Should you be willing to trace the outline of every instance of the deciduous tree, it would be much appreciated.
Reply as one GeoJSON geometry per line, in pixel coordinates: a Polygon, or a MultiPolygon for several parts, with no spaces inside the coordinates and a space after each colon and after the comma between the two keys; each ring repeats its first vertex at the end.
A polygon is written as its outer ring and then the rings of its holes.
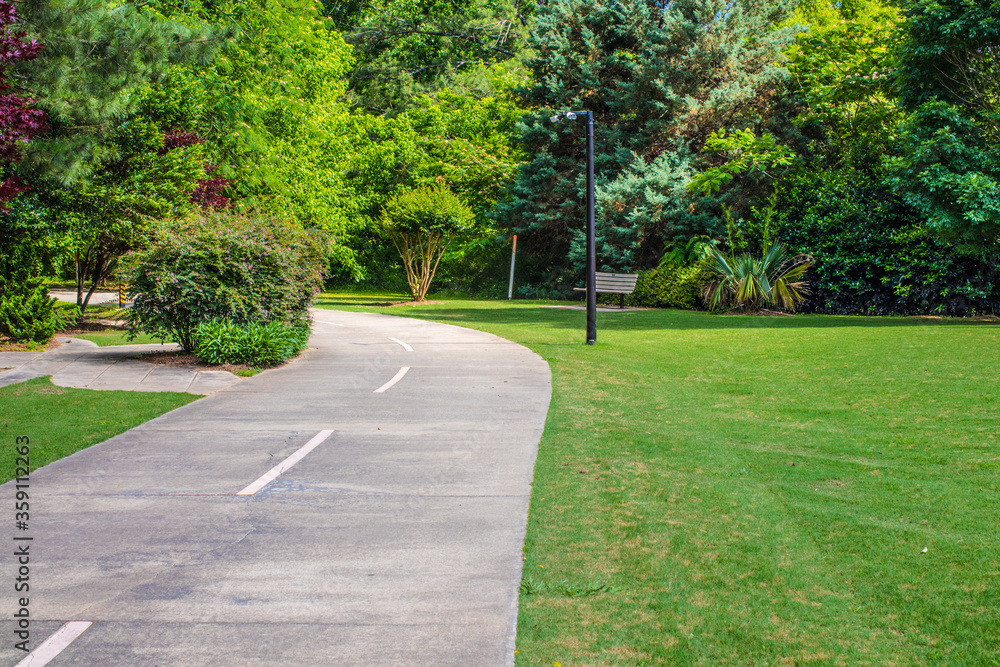
{"type": "Polygon", "coordinates": [[[423,301],[442,257],[451,242],[458,236],[471,230],[475,221],[475,215],[465,202],[443,185],[423,186],[399,194],[391,198],[385,203],[380,220],[381,229],[389,236],[401,257],[413,301],[423,301]]]}

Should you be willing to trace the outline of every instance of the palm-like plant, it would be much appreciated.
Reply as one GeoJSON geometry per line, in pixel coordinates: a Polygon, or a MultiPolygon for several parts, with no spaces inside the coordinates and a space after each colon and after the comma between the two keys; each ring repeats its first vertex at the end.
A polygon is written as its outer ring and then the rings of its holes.
{"type": "Polygon", "coordinates": [[[802,280],[806,270],[812,266],[811,256],[805,255],[789,257],[787,247],[779,242],[773,242],[767,249],[762,258],[755,258],[748,253],[738,255],[725,253],[713,246],[707,246],[705,254],[706,267],[713,279],[704,285],[702,292],[703,301],[711,310],[733,306],[746,311],[753,311],[765,306],[777,306],[792,311],[810,292],[807,281],[802,280]]]}

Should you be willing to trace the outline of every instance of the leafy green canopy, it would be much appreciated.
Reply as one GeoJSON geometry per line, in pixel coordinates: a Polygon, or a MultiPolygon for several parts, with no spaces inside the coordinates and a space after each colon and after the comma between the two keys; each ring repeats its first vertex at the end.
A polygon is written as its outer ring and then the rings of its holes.
{"type": "Polygon", "coordinates": [[[149,220],[189,208],[189,197],[204,173],[198,146],[174,149],[166,145],[160,128],[142,115],[142,103],[171,67],[184,63],[198,67],[209,60],[225,33],[195,21],[185,23],[164,18],[149,7],[80,0],[29,0],[19,4],[27,34],[45,45],[34,60],[17,65],[14,80],[19,90],[31,96],[46,113],[51,129],[30,143],[16,168],[31,191],[17,199],[0,222],[0,244],[4,253],[23,256],[22,268],[52,268],[67,264],[65,253],[79,252],[78,305],[85,310],[89,295],[83,296],[83,282],[89,278],[93,289],[113,271],[118,257],[142,238],[142,230],[149,220]]]}
{"type": "Polygon", "coordinates": [[[818,0],[806,0],[798,5],[789,23],[809,26],[788,49],[791,89],[800,109],[796,122],[812,139],[805,142],[812,161],[838,166],[878,163],[883,155],[895,149],[896,126],[901,119],[901,112],[896,100],[895,77],[897,54],[893,48],[899,31],[900,11],[893,5],[874,0],[852,0],[832,4],[818,0]]]}
{"type": "Polygon", "coordinates": [[[699,234],[719,231],[718,201],[696,201],[684,186],[689,176],[707,162],[699,151],[710,133],[720,129],[760,128],[771,117],[770,103],[786,79],[781,53],[795,31],[775,27],[788,13],[787,4],[748,1],[686,0],[666,4],[650,1],[626,5],[611,1],[556,0],[539,9],[536,32],[530,42],[536,54],[529,61],[535,84],[525,92],[526,102],[544,110],[526,117],[519,129],[529,162],[521,169],[509,202],[499,207],[498,215],[520,233],[537,274],[547,274],[551,282],[569,281],[583,264],[584,178],[584,128],[571,122],[550,123],[548,109],[589,109],[595,113],[596,169],[599,217],[598,245],[601,265],[610,271],[655,265],[665,247],[699,234]]]}
{"type": "MultiPolygon", "coordinates": [[[[374,227],[384,203],[393,195],[423,185],[431,185],[443,181],[471,207],[484,231],[489,225],[489,212],[496,201],[504,197],[522,159],[521,151],[508,140],[525,109],[510,94],[510,89],[522,80],[519,74],[499,65],[482,69],[495,93],[480,97],[443,91],[414,99],[411,107],[394,117],[378,116],[357,112],[351,116],[353,156],[349,163],[348,174],[359,231],[351,246],[370,280],[394,262],[374,227]]],[[[465,245],[456,242],[451,251],[461,253],[465,245]]]]}
{"type": "Polygon", "coordinates": [[[133,115],[111,131],[104,144],[109,150],[106,159],[90,167],[89,177],[66,185],[40,184],[38,197],[51,217],[51,227],[65,235],[70,245],[79,253],[78,304],[84,312],[97,285],[115,272],[119,259],[125,252],[142,244],[155,220],[183,214],[193,208],[190,197],[198,182],[204,176],[202,146],[196,144],[168,149],[158,126],[139,115],[133,115]],[[83,295],[84,283],[91,280],[90,291],[83,295]]]}
{"type": "Polygon", "coordinates": [[[488,77],[483,76],[483,67],[512,60],[524,46],[528,20],[535,4],[521,0],[376,0],[369,2],[325,0],[324,4],[336,26],[355,49],[357,61],[350,74],[351,97],[357,106],[369,112],[394,114],[411,107],[423,95],[446,90],[462,95],[481,97],[493,93],[488,77]]]}
{"type": "Polygon", "coordinates": [[[35,178],[50,177],[63,182],[73,182],[86,177],[91,169],[114,155],[114,147],[105,144],[123,118],[134,112],[142,98],[141,91],[150,84],[158,82],[173,63],[192,63],[200,67],[211,59],[223,35],[197,22],[184,23],[165,19],[147,7],[92,0],[25,0],[17,4],[29,36],[45,45],[36,59],[17,65],[15,80],[18,89],[36,100],[37,107],[46,111],[52,130],[26,147],[23,169],[35,178]]]}
{"type": "Polygon", "coordinates": [[[211,65],[173,68],[163,85],[147,100],[148,113],[164,126],[194,132],[205,141],[206,161],[218,166],[214,174],[232,182],[229,194],[239,207],[264,206],[300,222],[303,226],[329,231],[334,253],[351,272],[359,270],[346,244],[354,228],[355,200],[343,177],[359,131],[345,104],[346,76],[352,62],[351,49],[320,14],[317,3],[307,0],[292,0],[280,3],[266,2],[156,0],[154,4],[162,13],[177,19],[206,21],[220,29],[235,31],[211,65]]]}

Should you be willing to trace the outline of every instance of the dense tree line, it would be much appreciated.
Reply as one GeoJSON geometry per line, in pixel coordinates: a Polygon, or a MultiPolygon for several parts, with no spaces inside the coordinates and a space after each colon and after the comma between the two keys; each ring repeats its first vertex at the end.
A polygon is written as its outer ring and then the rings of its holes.
{"type": "Polygon", "coordinates": [[[548,119],[556,109],[589,109],[596,119],[599,261],[604,270],[651,270],[698,238],[731,250],[757,251],[775,238],[814,258],[813,293],[804,308],[824,312],[966,313],[996,311],[1000,296],[996,264],[1000,246],[1000,4],[992,0],[890,1],[621,0],[343,0],[155,0],[137,4],[90,0],[25,0],[0,3],[5,42],[0,62],[1,276],[12,286],[15,275],[78,277],[81,308],[96,285],[115,276],[122,256],[147,244],[155,227],[207,210],[265,211],[326,235],[332,280],[399,286],[405,275],[379,221],[386,201],[422,186],[446,187],[468,205],[477,222],[440,258],[443,283],[488,294],[500,292],[510,233],[521,235],[518,280],[523,295],[567,294],[582,276],[584,127],[548,119]]]}

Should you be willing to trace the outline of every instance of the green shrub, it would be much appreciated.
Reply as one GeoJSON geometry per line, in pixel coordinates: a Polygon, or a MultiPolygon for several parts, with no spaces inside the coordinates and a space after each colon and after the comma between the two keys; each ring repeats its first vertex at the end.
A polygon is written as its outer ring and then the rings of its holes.
{"type": "Polygon", "coordinates": [[[785,181],[779,217],[779,237],[794,252],[811,254],[815,263],[808,275],[812,293],[799,310],[826,314],[905,315],[932,314],[958,316],[1000,313],[1000,256],[962,254],[930,231],[920,213],[892,194],[877,180],[856,171],[803,172],[785,181]]]}
{"type": "Polygon", "coordinates": [[[0,333],[15,342],[46,344],[56,330],[64,327],[68,322],[76,317],[76,310],[67,311],[63,309],[56,311],[56,300],[49,297],[47,288],[40,279],[29,279],[24,275],[16,275],[9,279],[0,278],[0,333]]]}
{"type": "Polygon", "coordinates": [[[326,258],[321,238],[281,219],[256,214],[246,215],[218,212],[199,219],[183,221],[158,230],[146,248],[127,256],[124,277],[133,305],[125,315],[132,334],[144,332],[177,342],[186,350],[193,351],[193,333],[200,324],[217,320],[227,320],[244,327],[254,323],[284,322],[292,325],[308,322],[308,308],[321,287],[326,258]]]}
{"type": "Polygon", "coordinates": [[[202,360],[211,364],[245,364],[264,367],[278,364],[296,355],[306,346],[309,335],[309,327],[307,323],[291,324],[282,322],[254,323],[243,326],[228,320],[217,320],[198,324],[192,335],[194,353],[202,360]]]}
{"type": "Polygon", "coordinates": [[[682,266],[667,263],[654,270],[640,272],[634,292],[626,298],[627,305],[650,307],[692,309],[698,306],[702,285],[707,281],[707,276],[701,264],[682,266]]]}

